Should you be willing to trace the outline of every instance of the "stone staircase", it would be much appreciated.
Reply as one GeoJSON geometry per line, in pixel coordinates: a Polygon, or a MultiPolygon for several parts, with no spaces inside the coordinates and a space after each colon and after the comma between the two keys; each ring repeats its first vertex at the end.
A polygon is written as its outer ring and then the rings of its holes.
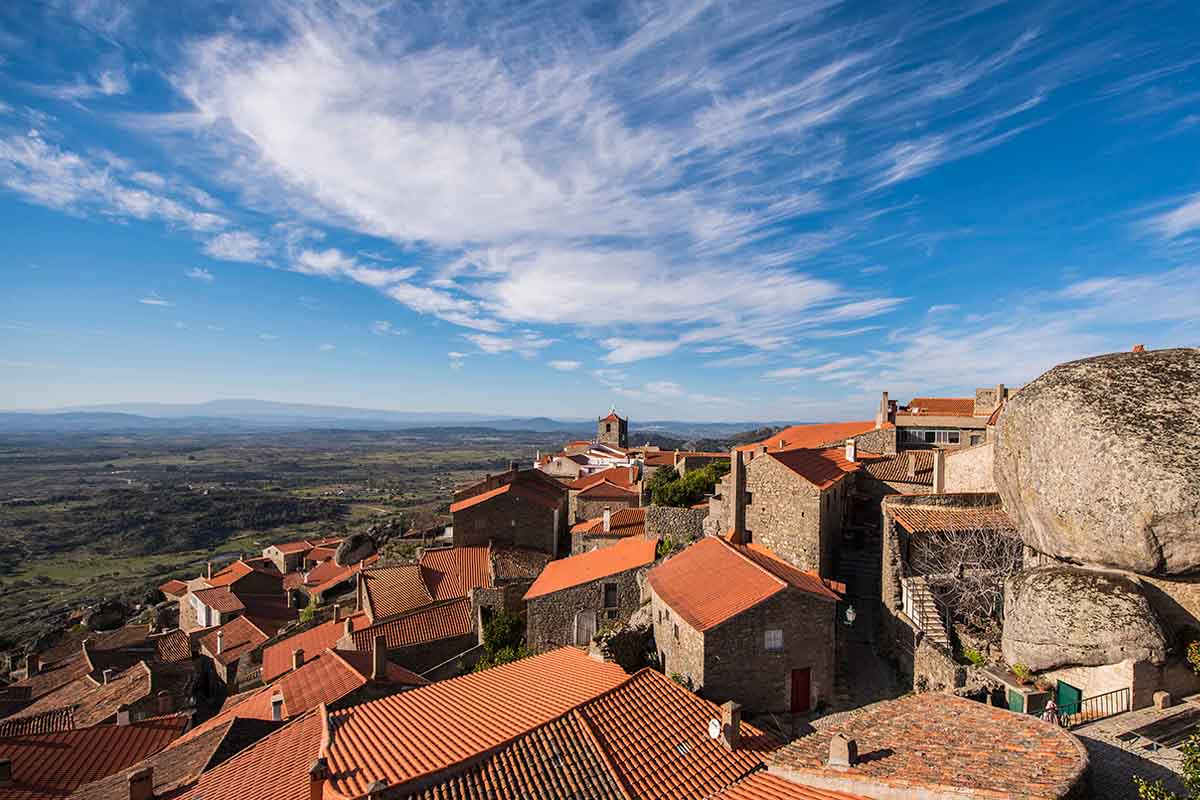
{"type": "Polygon", "coordinates": [[[948,650],[952,648],[945,621],[925,578],[920,576],[903,578],[905,587],[905,610],[908,615],[925,634],[931,642],[943,646],[948,650]]]}

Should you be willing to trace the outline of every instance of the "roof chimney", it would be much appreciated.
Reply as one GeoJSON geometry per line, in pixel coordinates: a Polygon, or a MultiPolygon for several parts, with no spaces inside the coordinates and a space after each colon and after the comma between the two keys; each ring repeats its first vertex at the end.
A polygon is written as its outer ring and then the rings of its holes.
{"type": "Polygon", "coordinates": [[[11,758],[0,758],[0,787],[9,786],[13,784],[13,770],[11,758]]]}
{"type": "Polygon", "coordinates": [[[876,429],[882,428],[885,423],[889,421],[889,395],[887,391],[881,392],[881,401],[876,413],[875,424],[876,429]]]}
{"type": "Polygon", "coordinates": [[[172,695],[166,690],[159,690],[156,694],[156,701],[157,713],[160,715],[166,715],[172,713],[174,704],[172,695]]]}
{"type": "Polygon", "coordinates": [[[292,651],[292,669],[297,670],[304,665],[304,650],[297,648],[292,651]]]}
{"type": "Polygon", "coordinates": [[[608,533],[611,529],[611,510],[609,507],[605,507],[603,511],[603,532],[608,533]]]}
{"type": "Polygon", "coordinates": [[[286,606],[289,609],[294,607],[294,603],[293,596],[291,590],[285,589],[284,591],[286,606]]]}
{"type": "Polygon", "coordinates": [[[746,543],[746,505],[745,501],[746,469],[742,451],[734,449],[731,453],[731,466],[733,489],[733,518],[732,523],[733,543],[738,544],[746,543]]]}
{"type": "Polygon", "coordinates": [[[207,561],[206,564],[206,577],[211,580],[213,576],[213,565],[211,561],[207,561]]]}
{"type": "Polygon", "coordinates": [[[111,668],[105,668],[102,673],[103,678],[102,679],[104,684],[106,685],[110,683],[114,675],[115,670],[111,668]]]}
{"type": "Polygon", "coordinates": [[[309,771],[310,779],[310,800],[322,800],[324,794],[323,790],[325,782],[329,776],[329,771],[326,759],[322,757],[318,757],[312,764],[309,771]]]}
{"type": "Polygon", "coordinates": [[[276,722],[283,721],[283,709],[284,697],[279,692],[272,695],[270,702],[271,704],[271,720],[276,722]]]}
{"type": "Polygon", "coordinates": [[[224,631],[218,630],[216,634],[216,654],[220,655],[223,651],[224,631]]]}
{"type": "Polygon", "coordinates": [[[118,708],[116,714],[116,724],[119,726],[128,726],[131,721],[130,707],[126,704],[121,704],[118,708]]]}
{"type": "Polygon", "coordinates": [[[35,653],[28,653],[25,658],[25,662],[27,677],[40,673],[40,657],[35,653]]]}
{"type": "Polygon", "coordinates": [[[933,493],[938,494],[944,493],[945,489],[945,453],[941,450],[935,450],[933,453],[933,493]]]}
{"type": "Polygon", "coordinates": [[[731,751],[737,750],[740,743],[741,705],[733,701],[728,701],[721,706],[722,717],[721,734],[722,743],[731,751]]]}
{"type": "Polygon", "coordinates": [[[367,789],[367,795],[370,800],[375,800],[378,798],[382,798],[384,792],[388,787],[387,780],[379,779],[370,784],[367,789]]]}
{"type": "Polygon", "coordinates": [[[343,632],[343,637],[351,637],[353,633],[353,626],[351,618],[347,617],[344,621],[343,632]]]}
{"type": "Polygon", "coordinates": [[[909,451],[907,454],[907,477],[911,479],[915,478],[917,469],[916,462],[916,451],[909,451]]]}
{"type": "Polygon", "coordinates": [[[150,800],[154,797],[153,774],[153,767],[149,766],[131,773],[128,778],[129,800],[150,800]]]}
{"type": "Polygon", "coordinates": [[[1132,353],[1145,353],[1145,346],[1142,344],[1135,344],[1132,349],[1132,353]]]}
{"type": "Polygon", "coordinates": [[[845,446],[845,457],[847,461],[852,463],[856,462],[856,441],[853,437],[846,439],[845,446]]]}
{"type": "Polygon", "coordinates": [[[855,765],[858,760],[858,753],[856,740],[849,738],[840,732],[831,737],[828,767],[836,769],[847,769],[855,765]]]}
{"type": "Polygon", "coordinates": [[[333,620],[335,623],[340,621],[341,617],[340,606],[341,605],[335,604],[333,610],[333,620]]]}
{"type": "Polygon", "coordinates": [[[998,384],[996,387],[996,395],[995,408],[998,408],[1004,401],[1006,394],[1006,388],[1004,384],[998,384]]]}
{"type": "Polygon", "coordinates": [[[386,638],[382,635],[378,635],[373,639],[372,662],[372,671],[371,680],[382,681],[387,680],[387,653],[386,638]]]}

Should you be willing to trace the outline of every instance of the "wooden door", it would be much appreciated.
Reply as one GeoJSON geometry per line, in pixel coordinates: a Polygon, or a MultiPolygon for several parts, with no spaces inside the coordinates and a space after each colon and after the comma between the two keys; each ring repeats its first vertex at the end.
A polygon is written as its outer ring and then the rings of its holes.
{"type": "Polygon", "coordinates": [[[1059,713],[1063,715],[1071,715],[1080,713],[1080,706],[1082,699],[1082,690],[1067,683],[1059,679],[1057,683],[1056,694],[1056,702],[1059,708],[1059,713]]]}
{"type": "Polygon", "coordinates": [[[589,645],[596,632],[596,611],[581,611],[576,613],[575,626],[575,642],[576,646],[585,647],[589,645]]]}
{"type": "Polygon", "coordinates": [[[810,710],[810,668],[792,669],[791,678],[791,713],[803,713],[810,710]]]}

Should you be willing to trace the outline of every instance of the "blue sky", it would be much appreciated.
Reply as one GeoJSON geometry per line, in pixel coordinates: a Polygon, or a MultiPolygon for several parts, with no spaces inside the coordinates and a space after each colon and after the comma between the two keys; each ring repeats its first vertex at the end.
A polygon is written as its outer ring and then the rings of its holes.
{"type": "Polygon", "coordinates": [[[397,409],[586,416],[614,405],[637,418],[813,420],[868,417],[882,388],[900,398],[1027,381],[1058,361],[1131,347],[1197,346],[1200,335],[1200,5],[1184,3],[895,3],[837,2],[610,4],[300,3],[17,2],[0,9],[0,408],[36,408],[137,400],[181,403],[234,396],[397,409]]]}

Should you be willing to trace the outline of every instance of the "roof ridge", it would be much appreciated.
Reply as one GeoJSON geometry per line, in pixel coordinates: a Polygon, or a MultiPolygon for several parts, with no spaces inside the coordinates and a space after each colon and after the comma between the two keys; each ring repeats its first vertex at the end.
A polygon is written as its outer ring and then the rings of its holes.
{"type": "Polygon", "coordinates": [[[790,584],[742,552],[740,548],[748,545],[735,545],[719,537],[709,537],[717,540],[724,546],[733,551],[739,557],[753,566],[762,573],[768,576],[779,584],[780,589],[785,588],[790,584]]]}
{"type": "Polygon", "coordinates": [[[603,744],[586,715],[581,709],[582,704],[571,709],[569,713],[578,719],[580,726],[588,740],[593,746],[605,765],[625,800],[634,800],[634,796],[624,777],[613,762],[607,749],[603,744]]]}

